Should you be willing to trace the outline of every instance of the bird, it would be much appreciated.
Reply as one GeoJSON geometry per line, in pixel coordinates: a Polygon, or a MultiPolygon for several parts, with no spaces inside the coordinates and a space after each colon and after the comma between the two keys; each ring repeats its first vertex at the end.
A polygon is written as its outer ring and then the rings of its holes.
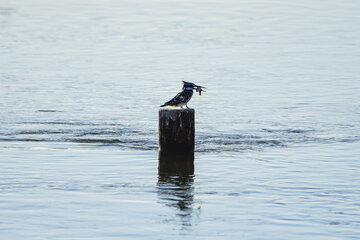
{"type": "Polygon", "coordinates": [[[184,105],[188,108],[187,104],[190,100],[192,97],[193,93],[193,89],[197,89],[195,90],[200,93],[199,94],[201,97],[201,93],[205,87],[199,86],[193,83],[189,82],[183,81],[183,86],[182,91],[178,93],[175,97],[170,100],[159,107],[171,106],[175,107],[179,107],[183,108],[184,105]]]}

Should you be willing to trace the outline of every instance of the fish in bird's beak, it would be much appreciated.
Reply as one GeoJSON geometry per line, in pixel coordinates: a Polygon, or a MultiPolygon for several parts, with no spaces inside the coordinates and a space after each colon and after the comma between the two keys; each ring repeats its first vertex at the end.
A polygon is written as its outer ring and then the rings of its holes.
{"type": "Polygon", "coordinates": [[[203,90],[207,88],[206,87],[198,86],[199,85],[194,85],[194,90],[195,88],[196,92],[200,92],[199,93],[200,98],[201,96],[202,91],[205,92],[207,91],[203,90]]]}

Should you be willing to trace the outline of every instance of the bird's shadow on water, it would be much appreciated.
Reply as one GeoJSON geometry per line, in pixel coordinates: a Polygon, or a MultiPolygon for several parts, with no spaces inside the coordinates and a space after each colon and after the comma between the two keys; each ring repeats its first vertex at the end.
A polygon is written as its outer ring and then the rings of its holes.
{"type": "Polygon", "coordinates": [[[194,153],[182,154],[163,153],[159,151],[158,174],[157,191],[160,202],[174,210],[176,213],[175,222],[179,221],[182,229],[192,226],[192,221],[194,198],[194,153]]]}

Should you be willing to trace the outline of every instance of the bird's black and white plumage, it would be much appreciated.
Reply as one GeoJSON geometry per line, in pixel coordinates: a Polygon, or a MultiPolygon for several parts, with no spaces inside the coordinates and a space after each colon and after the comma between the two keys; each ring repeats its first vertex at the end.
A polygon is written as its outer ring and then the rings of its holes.
{"type": "Polygon", "coordinates": [[[205,91],[201,88],[205,88],[192,83],[183,81],[183,87],[181,92],[180,92],[173,98],[169,101],[160,106],[161,107],[170,106],[177,107],[181,107],[181,109],[184,105],[188,108],[187,104],[190,100],[193,94],[193,89],[196,89],[197,93],[198,91],[200,96],[201,95],[201,91],[205,91]]]}

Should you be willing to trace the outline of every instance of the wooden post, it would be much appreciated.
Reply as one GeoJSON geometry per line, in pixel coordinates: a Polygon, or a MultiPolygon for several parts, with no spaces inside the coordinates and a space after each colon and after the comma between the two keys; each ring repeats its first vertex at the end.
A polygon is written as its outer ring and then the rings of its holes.
{"type": "Polygon", "coordinates": [[[195,109],[172,109],[164,108],[159,110],[159,147],[161,152],[168,153],[173,153],[180,152],[178,153],[194,152],[195,120],[194,122],[195,109]]]}

